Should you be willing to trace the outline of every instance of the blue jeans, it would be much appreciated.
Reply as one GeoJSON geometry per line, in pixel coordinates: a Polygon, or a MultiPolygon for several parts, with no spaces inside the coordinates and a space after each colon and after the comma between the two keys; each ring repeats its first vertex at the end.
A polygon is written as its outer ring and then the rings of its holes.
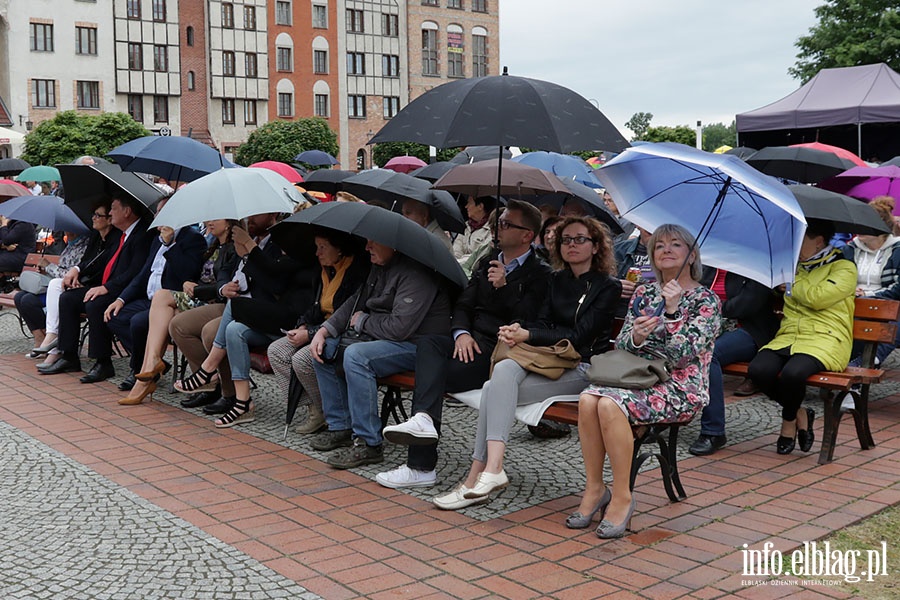
{"type": "Polygon", "coordinates": [[[721,364],[727,365],[736,362],[750,362],[757,353],[758,349],[752,337],[744,329],[736,329],[727,332],[718,337],[715,342],[713,355],[709,370],[709,404],[703,409],[701,421],[701,435],[721,436],[725,435],[724,383],[721,364]]]}
{"type": "Polygon", "coordinates": [[[233,381],[245,381],[250,379],[250,347],[266,347],[280,336],[272,335],[255,330],[233,319],[231,311],[231,305],[230,300],[226,305],[221,321],[214,340],[213,345],[218,348],[226,348],[233,381]]]}
{"type": "Polygon", "coordinates": [[[378,446],[383,444],[376,378],[415,369],[416,345],[408,341],[398,342],[378,340],[368,342],[359,342],[348,346],[344,354],[343,366],[346,375],[342,378],[337,375],[333,364],[313,363],[322,399],[323,411],[330,431],[350,429],[369,446],[378,446]]]}

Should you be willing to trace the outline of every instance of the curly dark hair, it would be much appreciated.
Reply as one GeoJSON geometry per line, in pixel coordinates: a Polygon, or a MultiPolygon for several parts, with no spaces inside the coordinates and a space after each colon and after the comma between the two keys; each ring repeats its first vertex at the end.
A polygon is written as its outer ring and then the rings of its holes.
{"type": "Polygon", "coordinates": [[[240,224],[238,220],[226,219],[228,226],[228,235],[225,243],[223,245],[216,237],[209,246],[203,256],[203,260],[204,262],[212,257],[218,249],[222,246],[232,242],[232,233],[234,227],[240,224]]]}
{"type": "Polygon", "coordinates": [[[579,217],[567,217],[556,227],[555,248],[558,256],[562,256],[562,233],[567,227],[573,224],[580,224],[586,227],[590,238],[598,248],[598,252],[592,256],[591,270],[601,272],[613,276],[617,273],[611,233],[606,225],[592,217],[577,216],[579,217]]]}

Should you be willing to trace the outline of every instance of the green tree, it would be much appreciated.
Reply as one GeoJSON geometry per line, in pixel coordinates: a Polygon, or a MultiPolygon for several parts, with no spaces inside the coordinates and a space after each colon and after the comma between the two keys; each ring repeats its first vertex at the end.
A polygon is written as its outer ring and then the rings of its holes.
{"type": "Polygon", "coordinates": [[[624,125],[635,134],[632,140],[643,140],[646,133],[650,127],[650,124],[654,114],[647,112],[636,112],[624,125]]]}
{"type": "MultiPolygon", "coordinates": [[[[384,143],[375,144],[372,153],[373,164],[383,167],[391,158],[398,156],[414,156],[426,162],[430,161],[429,150],[429,146],[417,143],[407,142],[382,142],[384,143]]],[[[449,148],[447,149],[438,149],[436,161],[448,161],[459,152],[459,148],[449,148]]]]}
{"type": "Polygon", "coordinates": [[[25,151],[21,158],[33,164],[49,164],[67,163],[83,155],[103,156],[115,147],[133,139],[149,135],[151,133],[125,113],[114,112],[97,115],[81,115],[72,110],[59,113],[52,119],[43,122],[25,137],[25,151]]]}
{"type": "Polygon", "coordinates": [[[734,147],[736,144],[736,124],[734,120],[727,126],[722,123],[715,123],[704,126],[703,133],[703,149],[710,152],[721,146],[726,145],[734,147]]]}
{"type": "Polygon", "coordinates": [[[810,29],[808,35],[799,37],[795,44],[799,51],[795,65],[788,69],[789,74],[805,83],[823,68],[845,67],[884,62],[893,69],[900,70],[900,7],[897,0],[827,0],[814,10],[819,23],[810,29]]]}
{"type": "Polygon", "coordinates": [[[682,124],[674,127],[667,126],[649,127],[641,140],[652,142],[676,142],[691,146],[696,146],[696,130],[682,124]]]}
{"type": "Polygon", "coordinates": [[[236,163],[246,166],[260,161],[269,160],[291,163],[296,155],[306,150],[319,149],[335,156],[339,153],[336,133],[332,131],[324,119],[316,117],[300,119],[296,121],[272,121],[254,131],[245,143],[238,147],[235,156],[236,163]]]}

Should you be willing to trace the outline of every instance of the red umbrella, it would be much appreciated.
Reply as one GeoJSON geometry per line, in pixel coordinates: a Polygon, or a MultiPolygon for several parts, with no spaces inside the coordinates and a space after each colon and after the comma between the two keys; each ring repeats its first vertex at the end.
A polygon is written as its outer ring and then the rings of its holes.
{"type": "Polygon", "coordinates": [[[280,174],[292,183],[299,183],[304,181],[303,177],[298,173],[296,169],[285,163],[274,161],[262,161],[249,165],[249,168],[261,168],[270,170],[280,174]]]}
{"type": "Polygon", "coordinates": [[[428,164],[416,157],[412,156],[398,156],[392,158],[385,164],[383,168],[392,170],[399,173],[407,174],[413,171],[426,166],[428,164]]]}
{"type": "Polygon", "coordinates": [[[842,158],[850,161],[859,166],[868,167],[868,164],[855,154],[850,151],[840,147],[824,144],[817,142],[808,143],[794,144],[790,147],[804,147],[832,153],[842,158]]]}
{"type": "Polygon", "coordinates": [[[7,200],[14,197],[32,195],[31,191],[23,185],[9,179],[0,179],[0,202],[7,200]]]}

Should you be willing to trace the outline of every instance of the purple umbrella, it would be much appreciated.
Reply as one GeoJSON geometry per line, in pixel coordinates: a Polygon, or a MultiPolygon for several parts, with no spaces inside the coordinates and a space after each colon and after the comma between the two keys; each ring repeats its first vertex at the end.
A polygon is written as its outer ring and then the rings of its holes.
{"type": "MultiPolygon", "coordinates": [[[[894,166],[880,166],[878,167],[855,167],[831,178],[825,180],[820,183],[819,187],[868,201],[882,195],[887,195],[896,198],[900,197],[900,167],[894,166]]],[[[896,207],[893,214],[900,214],[900,207],[896,207]]]]}

